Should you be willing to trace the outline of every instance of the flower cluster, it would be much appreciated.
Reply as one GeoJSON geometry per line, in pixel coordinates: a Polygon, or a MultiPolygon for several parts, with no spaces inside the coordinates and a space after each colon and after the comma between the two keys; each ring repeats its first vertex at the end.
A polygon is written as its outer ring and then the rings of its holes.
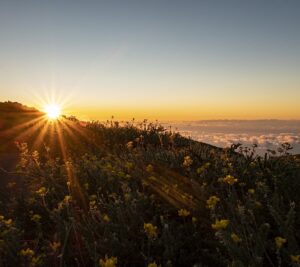
{"type": "Polygon", "coordinates": [[[144,230],[147,235],[149,239],[155,239],[157,236],[157,226],[152,225],[154,224],[148,223],[144,223],[144,230]]]}
{"type": "Polygon", "coordinates": [[[118,259],[115,257],[108,257],[106,254],[104,259],[100,259],[99,262],[100,267],[116,267],[117,265],[118,259]]]}
{"type": "Polygon", "coordinates": [[[212,229],[217,230],[222,230],[226,229],[229,224],[230,221],[226,219],[222,219],[220,220],[216,220],[214,224],[210,225],[212,226],[212,229]]]}
{"type": "Polygon", "coordinates": [[[211,209],[215,208],[216,204],[221,200],[216,196],[211,196],[207,201],[207,206],[210,210],[211,209]]]}

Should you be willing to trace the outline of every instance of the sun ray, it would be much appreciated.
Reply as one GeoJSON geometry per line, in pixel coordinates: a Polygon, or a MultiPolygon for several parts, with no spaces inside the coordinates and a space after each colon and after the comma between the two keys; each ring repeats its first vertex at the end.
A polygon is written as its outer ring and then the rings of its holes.
{"type": "Polygon", "coordinates": [[[66,126],[71,130],[76,131],[76,133],[77,133],[87,141],[90,143],[92,143],[95,147],[100,148],[102,147],[98,144],[92,139],[91,140],[91,136],[87,134],[84,130],[85,128],[79,125],[75,125],[75,124],[67,120],[65,120],[66,126]]]}
{"type": "Polygon", "coordinates": [[[83,193],[82,190],[80,183],[79,183],[75,173],[74,172],[72,164],[69,160],[68,154],[66,149],[67,149],[64,138],[61,125],[61,122],[57,122],[59,123],[55,123],[55,126],[57,131],[59,144],[61,149],[62,156],[66,166],[66,169],[68,177],[70,184],[71,195],[76,199],[78,205],[79,205],[86,211],[88,210],[87,206],[87,202],[83,193]]]}
{"type": "Polygon", "coordinates": [[[48,133],[49,129],[49,123],[50,125],[49,121],[46,121],[44,127],[43,125],[43,129],[41,130],[36,138],[36,139],[32,145],[33,149],[37,149],[39,148],[41,144],[44,139],[45,135],[48,133]]]}
{"type": "Polygon", "coordinates": [[[14,138],[17,141],[26,141],[33,137],[33,135],[41,129],[46,121],[47,120],[40,120],[32,126],[27,129],[19,134],[14,138]]]}
{"type": "Polygon", "coordinates": [[[15,126],[10,128],[3,131],[2,132],[3,135],[9,135],[14,134],[14,132],[20,131],[24,130],[24,129],[29,127],[33,124],[39,123],[40,121],[45,120],[45,115],[40,115],[39,117],[26,121],[20,124],[15,125],[15,126]]]}

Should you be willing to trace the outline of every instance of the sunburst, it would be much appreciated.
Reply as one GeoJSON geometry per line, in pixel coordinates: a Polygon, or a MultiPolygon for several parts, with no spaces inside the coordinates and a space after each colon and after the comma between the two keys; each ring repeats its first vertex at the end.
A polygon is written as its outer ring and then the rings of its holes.
{"type": "Polygon", "coordinates": [[[59,118],[61,114],[61,107],[57,104],[49,104],[44,107],[44,110],[47,115],[48,119],[53,120],[55,120],[59,118]]]}

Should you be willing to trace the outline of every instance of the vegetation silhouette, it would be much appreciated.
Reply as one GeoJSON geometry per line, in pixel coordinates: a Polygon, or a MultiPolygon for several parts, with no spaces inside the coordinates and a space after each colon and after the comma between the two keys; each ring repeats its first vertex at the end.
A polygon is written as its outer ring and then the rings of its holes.
{"type": "Polygon", "coordinates": [[[299,266],[300,262],[300,210],[300,157],[289,155],[290,145],[284,144],[275,151],[267,151],[264,158],[255,154],[256,147],[246,148],[238,144],[224,149],[191,140],[164,128],[157,123],[139,122],[119,122],[112,120],[102,123],[96,121],[83,123],[74,117],[63,116],[53,122],[46,119],[45,114],[12,102],[0,104],[1,137],[0,166],[0,266],[99,266],[103,267],[126,266],[299,266]]]}

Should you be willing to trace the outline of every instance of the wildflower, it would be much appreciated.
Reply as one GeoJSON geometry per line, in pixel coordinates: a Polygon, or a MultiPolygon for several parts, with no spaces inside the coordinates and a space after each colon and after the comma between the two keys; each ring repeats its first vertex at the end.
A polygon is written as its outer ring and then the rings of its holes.
{"type": "Polygon", "coordinates": [[[262,207],[262,205],[259,201],[255,201],[256,208],[257,206],[258,208],[262,207]]]}
{"type": "Polygon", "coordinates": [[[89,206],[91,210],[95,210],[97,207],[97,202],[95,200],[91,200],[89,203],[89,206]]]}
{"type": "Polygon", "coordinates": [[[254,194],[255,192],[255,190],[251,188],[252,189],[248,189],[248,193],[250,194],[254,194]]]}
{"type": "Polygon", "coordinates": [[[124,196],[124,198],[126,202],[130,201],[131,197],[132,196],[128,193],[125,193],[124,196]]]}
{"type": "Polygon", "coordinates": [[[126,144],[126,146],[129,150],[133,148],[133,143],[134,142],[130,141],[126,144]]]}
{"type": "Polygon", "coordinates": [[[188,210],[184,209],[180,209],[179,211],[178,209],[178,215],[181,217],[186,217],[190,215],[190,212],[188,210]]]}
{"type": "Polygon", "coordinates": [[[32,257],[30,266],[34,267],[35,266],[39,266],[41,262],[41,257],[39,256],[37,257],[32,257]]]}
{"type": "Polygon", "coordinates": [[[210,225],[212,226],[212,229],[217,230],[219,230],[226,229],[230,221],[226,219],[221,219],[223,220],[216,220],[214,224],[210,225]]]}
{"type": "Polygon", "coordinates": [[[193,163],[193,161],[190,156],[185,156],[184,159],[183,166],[188,167],[190,167],[193,163]]]}
{"type": "Polygon", "coordinates": [[[52,251],[55,252],[61,247],[61,243],[59,242],[55,242],[55,240],[52,244],[51,242],[49,246],[52,251]]]}
{"type": "Polygon", "coordinates": [[[288,241],[286,239],[279,236],[275,238],[276,247],[279,249],[288,241]]]}
{"type": "Polygon", "coordinates": [[[117,257],[112,257],[108,258],[108,257],[106,254],[104,259],[100,259],[99,262],[100,267],[116,267],[117,265],[117,257]]]}
{"type": "Polygon", "coordinates": [[[206,201],[207,203],[207,207],[211,209],[215,208],[216,204],[221,200],[216,196],[212,196],[206,201]]]}
{"type": "Polygon", "coordinates": [[[157,237],[157,226],[152,225],[154,224],[148,223],[144,223],[144,230],[148,237],[148,238],[152,239],[153,237],[153,239],[157,237]]]}
{"type": "Polygon", "coordinates": [[[93,200],[97,200],[97,196],[95,195],[90,195],[89,199],[92,201],[93,200]]]}
{"type": "Polygon", "coordinates": [[[252,168],[256,166],[255,162],[251,162],[250,164],[250,168],[251,166],[252,168]]]}
{"type": "Polygon", "coordinates": [[[150,180],[154,181],[157,180],[155,176],[150,176],[149,179],[150,180]]]}
{"type": "Polygon", "coordinates": [[[126,162],[125,164],[125,168],[129,170],[133,168],[134,166],[135,165],[131,162],[126,162]]]}
{"type": "Polygon", "coordinates": [[[242,240],[237,234],[233,233],[232,232],[231,237],[232,241],[235,243],[240,243],[242,240]]]}
{"type": "Polygon", "coordinates": [[[109,221],[110,223],[110,219],[108,215],[106,214],[104,214],[102,218],[104,222],[108,223],[109,221]]]}
{"type": "Polygon", "coordinates": [[[8,227],[10,227],[11,226],[13,222],[12,219],[6,219],[8,220],[4,220],[4,224],[8,227]]]}
{"type": "Polygon", "coordinates": [[[45,196],[46,192],[46,188],[45,187],[41,187],[40,189],[35,192],[42,197],[45,196]]]}
{"type": "Polygon", "coordinates": [[[20,251],[20,255],[24,257],[30,257],[30,258],[34,256],[35,252],[34,254],[34,251],[29,248],[25,249],[23,249],[20,251]]]}
{"type": "Polygon", "coordinates": [[[70,195],[66,195],[64,198],[64,202],[67,203],[71,202],[72,201],[72,197],[70,195]]]}
{"type": "Polygon", "coordinates": [[[149,172],[153,172],[153,167],[150,163],[146,168],[146,171],[149,172]]]}
{"type": "Polygon", "coordinates": [[[197,169],[197,173],[200,174],[204,172],[204,171],[210,167],[210,163],[205,163],[204,165],[198,168],[197,169]]]}
{"type": "Polygon", "coordinates": [[[290,258],[293,263],[300,263],[300,255],[299,254],[297,255],[290,255],[290,258]]]}
{"type": "Polygon", "coordinates": [[[157,262],[151,262],[153,263],[149,263],[148,266],[149,267],[157,267],[159,266],[155,263],[157,262]]]}
{"type": "Polygon", "coordinates": [[[228,184],[231,185],[235,184],[238,180],[231,175],[227,175],[227,176],[223,178],[223,182],[228,184]]]}
{"type": "Polygon", "coordinates": [[[39,223],[39,222],[41,218],[41,216],[37,214],[34,214],[31,218],[31,220],[35,222],[35,223],[39,223]]]}

